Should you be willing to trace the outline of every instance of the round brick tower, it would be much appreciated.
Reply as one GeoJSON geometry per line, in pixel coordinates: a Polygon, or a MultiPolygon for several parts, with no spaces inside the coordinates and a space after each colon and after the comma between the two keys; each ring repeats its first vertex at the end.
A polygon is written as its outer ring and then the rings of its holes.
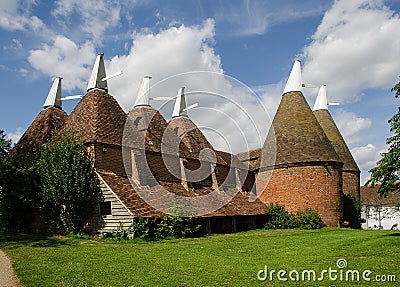
{"type": "Polygon", "coordinates": [[[301,90],[302,86],[300,62],[296,60],[283,93],[281,101],[266,140],[262,149],[259,172],[257,178],[257,194],[266,205],[275,202],[284,205],[289,212],[294,212],[308,208],[315,209],[328,227],[339,227],[343,214],[342,205],[342,163],[306,101],[301,90]],[[273,158],[275,152],[275,163],[271,165],[262,158],[273,158]]]}
{"type": "Polygon", "coordinates": [[[342,169],[343,185],[343,194],[352,194],[358,199],[360,199],[360,171],[348,147],[335,123],[328,109],[328,105],[326,91],[326,86],[321,86],[320,90],[313,109],[313,112],[318,121],[331,143],[340,159],[344,164],[342,169]]]}

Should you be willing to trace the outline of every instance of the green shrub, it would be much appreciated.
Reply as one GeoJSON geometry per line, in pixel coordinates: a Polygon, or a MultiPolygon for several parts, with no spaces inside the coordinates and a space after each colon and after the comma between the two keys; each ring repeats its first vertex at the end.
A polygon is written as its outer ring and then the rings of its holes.
{"type": "Polygon", "coordinates": [[[123,223],[121,222],[119,222],[118,226],[114,231],[113,229],[112,236],[113,238],[119,241],[120,240],[127,239],[129,234],[128,229],[123,227],[123,223]]]}
{"type": "Polygon", "coordinates": [[[168,238],[166,237],[182,238],[193,237],[198,235],[201,228],[200,222],[196,219],[192,217],[184,217],[168,215],[161,219],[157,226],[156,233],[156,238],[168,238]]]}
{"type": "Polygon", "coordinates": [[[103,238],[111,237],[117,240],[122,240],[138,238],[148,240],[157,240],[167,238],[181,238],[194,237],[200,235],[201,225],[199,219],[188,217],[183,217],[168,215],[161,218],[134,218],[132,223],[128,228],[124,228],[122,223],[119,223],[118,227],[110,234],[103,234],[103,238]]]}
{"type": "Polygon", "coordinates": [[[134,218],[133,222],[129,228],[129,237],[132,238],[151,239],[155,239],[156,236],[157,222],[158,219],[154,218],[145,218],[139,217],[141,218],[134,218]]]}
{"type": "Polygon", "coordinates": [[[290,213],[286,211],[285,206],[278,203],[272,203],[266,207],[266,222],[264,226],[265,229],[290,229],[294,228],[305,229],[318,229],[324,227],[324,224],[317,212],[311,209],[300,210],[295,214],[290,213]]]}
{"type": "Polygon", "coordinates": [[[287,211],[285,210],[285,206],[277,203],[271,203],[270,205],[266,207],[266,223],[264,227],[266,229],[287,229],[294,228],[296,223],[295,216],[287,211]]]}
{"type": "Polygon", "coordinates": [[[306,210],[301,210],[296,213],[296,226],[297,228],[310,230],[311,229],[319,229],[325,226],[322,220],[316,211],[312,209],[304,209],[306,210]]]}
{"type": "Polygon", "coordinates": [[[201,229],[200,219],[193,218],[193,214],[189,211],[185,210],[183,202],[176,201],[171,204],[170,210],[175,215],[167,215],[163,217],[159,220],[156,228],[155,237],[157,239],[167,238],[169,237],[178,238],[182,238],[193,237],[198,236],[201,229]]]}

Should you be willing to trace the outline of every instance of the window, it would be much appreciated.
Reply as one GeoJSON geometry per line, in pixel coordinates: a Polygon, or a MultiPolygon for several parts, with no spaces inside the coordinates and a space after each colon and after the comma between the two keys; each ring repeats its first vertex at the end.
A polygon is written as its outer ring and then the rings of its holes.
{"type": "Polygon", "coordinates": [[[100,215],[104,216],[105,215],[112,215],[111,205],[111,201],[107,201],[109,202],[100,202],[100,215]]]}

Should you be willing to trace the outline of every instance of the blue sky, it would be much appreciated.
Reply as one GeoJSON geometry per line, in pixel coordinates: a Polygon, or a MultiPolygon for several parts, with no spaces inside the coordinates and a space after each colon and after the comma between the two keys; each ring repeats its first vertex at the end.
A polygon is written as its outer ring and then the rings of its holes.
{"type": "MultiPolygon", "coordinates": [[[[251,116],[259,129],[257,136],[263,139],[268,128],[266,114],[272,118],[279,102],[283,87],[295,59],[302,59],[303,82],[319,86],[326,83],[330,102],[340,102],[341,106],[331,106],[330,110],[363,172],[362,179],[368,178],[368,171],[379,158],[379,153],[386,150],[385,139],[390,135],[387,121],[397,110],[398,104],[390,90],[400,77],[400,0],[347,0],[335,1],[305,0],[300,2],[295,0],[239,1],[163,1],[59,0],[55,1],[27,0],[2,0],[0,4],[0,81],[2,87],[0,111],[0,128],[16,141],[40,111],[55,75],[63,77],[63,95],[83,94],[97,52],[104,52],[108,74],[123,69],[124,75],[109,81],[110,92],[127,112],[131,108],[142,77],[148,74],[152,75],[154,83],[180,73],[198,71],[222,72],[240,81],[258,95],[257,102],[247,93],[232,91],[232,82],[222,80],[215,84],[216,90],[233,92],[232,98],[251,116]]],[[[207,127],[228,135],[234,133],[220,117],[204,116],[204,108],[190,113],[193,120],[207,132],[207,127]]],[[[191,85],[187,89],[214,85],[196,74],[191,80],[175,77],[158,92],[165,96],[174,96],[180,84],[191,85]]],[[[214,99],[197,98],[202,106],[222,110],[236,120],[237,127],[245,130],[249,123],[227,105],[214,99]]],[[[312,108],[318,89],[305,89],[304,93],[312,108]]],[[[247,150],[236,138],[230,140],[232,151],[247,150]]],[[[76,101],[63,102],[67,114],[76,106],[76,101]]],[[[248,147],[254,148],[262,144],[262,140],[250,140],[248,147]]],[[[162,111],[168,121],[171,104],[167,104],[162,111]]],[[[218,140],[210,139],[217,148],[226,149],[218,140]]],[[[251,132],[243,131],[248,138],[257,137],[251,132]]]]}

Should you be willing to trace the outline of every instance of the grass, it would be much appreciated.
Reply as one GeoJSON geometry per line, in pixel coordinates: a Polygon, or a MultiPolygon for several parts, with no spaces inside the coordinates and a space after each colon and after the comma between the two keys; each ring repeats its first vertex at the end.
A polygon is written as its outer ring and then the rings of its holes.
{"type": "Polygon", "coordinates": [[[376,275],[396,275],[400,281],[398,265],[400,257],[400,231],[368,231],[344,229],[323,229],[314,231],[294,230],[279,230],[271,231],[259,230],[227,235],[213,235],[201,238],[164,240],[155,242],[137,241],[116,242],[111,240],[95,240],[91,238],[77,238],[56,236],[46,237],[31,235],[0,233],[0,246],[12,259],[16,273],[25,287],[34,286],[252,286],[354,286],[379,285],[393,286],[393,282],[379,283],[373,281],[376,275]],[[304,270],[314,269],[318,276],[322,270],[330,268],[337,269],[336,263],[339,258],[347,259],[348,269],[363,271],[367,269],[372,271],[371,282],[362,281],[358,282],[330,281],[326,274],[324,282],[281,282],[275,276],[273,281],[259,281],[256,273],[266,265],[270,269],[298,270],[300,274],[304,270]]]}

